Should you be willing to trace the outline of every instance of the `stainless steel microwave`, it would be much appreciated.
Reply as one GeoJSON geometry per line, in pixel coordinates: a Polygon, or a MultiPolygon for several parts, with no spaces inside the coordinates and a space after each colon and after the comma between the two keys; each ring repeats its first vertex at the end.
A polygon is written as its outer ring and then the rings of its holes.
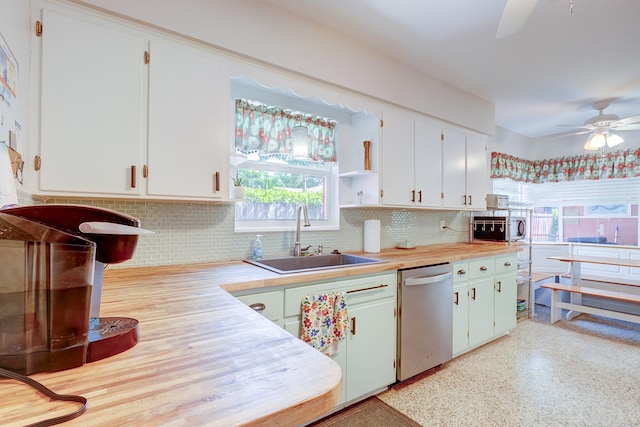
{"type": "Polygon", "coordinates": [[[479,240],[502,241],[516,241],[525,239],[526,235],[526,218],[522,217],[492,216],[477,216],[473,218],[472,228],[473,226],[473,238],[479,240]]]}

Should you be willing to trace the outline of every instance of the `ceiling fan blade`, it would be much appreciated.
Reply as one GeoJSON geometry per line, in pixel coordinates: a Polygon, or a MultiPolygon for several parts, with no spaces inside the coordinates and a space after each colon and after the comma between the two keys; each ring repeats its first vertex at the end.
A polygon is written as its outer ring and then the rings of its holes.
{"type": "Polygon", "coordinates": [[[613,130],[617,131],[636,130],[640,130],[640,123],[634,123],[626,125],[612,127],[613,130]]]}
{"type": "Polygon", "coordinates": [[[640,123],[640,115],[634,115],[636,116],[632,116],[625,118],[621,119],[612,124],[612,128],[613,127],[619,128],[621,126],[633,124],[640,123]]]}
{"type": "Polygon", "coordinates": [[[549,139],[557,139],[575,135],[580,135],[590,133],[593,131],[591,130],[583,130],[585,131],[571,132],[556,134],[550,137],[549,139]]]}
{"type": "Polygon", "coordinates": [[[496,37],[501,38],[509,36],[519,31],[524,25],[528,19],[539,0],[507,0],[498,28],[496,37]]]}

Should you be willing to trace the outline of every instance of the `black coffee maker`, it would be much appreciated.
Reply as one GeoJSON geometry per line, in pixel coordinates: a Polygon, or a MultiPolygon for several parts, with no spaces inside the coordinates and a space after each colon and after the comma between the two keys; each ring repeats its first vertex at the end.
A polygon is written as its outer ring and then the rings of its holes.
{"type": "Polygon", "coordinates": [[[107,209],[81,205],[44,204],[11,208],[0,211],[0,367],[28,375],[39,372],[64,370],[117,354],[135,345],[138,340],[138,321],[130,318],[99,318],[102,288],[103,270],[107,264],[124,262],[133,256],[140,234],[151,233],[140,228],[140,221],[128,215],[107,209]]]}

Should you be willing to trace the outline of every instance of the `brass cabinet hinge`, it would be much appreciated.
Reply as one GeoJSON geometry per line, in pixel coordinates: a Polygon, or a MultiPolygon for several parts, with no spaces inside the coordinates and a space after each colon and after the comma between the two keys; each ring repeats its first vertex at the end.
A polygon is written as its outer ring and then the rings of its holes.
{"type": "Polygon", "coordinates": [[[384,192],[381,188],[380,193],[380,197],[383,198],[384,196],[384,192]]]}
{"type": "Polygon", "coordinates": [[[43,30],[43,26],[41,22],[42,21],[36,21],[35,26],[35,34],[38,38],[39,37],[42,35],[43,30]]]}
{"type": "Polygon", "coordinates": [[[384,124],[384,120],[382,119],[380,119],[380,127],[382,128],[384,124]]]}
{"type": "Polygon", "coordinates": [[[34,162],[34,169],[35,171],[39,171],[41,167],[41,158],[39,155],[35,155],[34,162]]]}
{"type": "Polygon", "coordinates": [[[445,137],[444,132],[441,132],[441,141],[444,141],[445,137]]]}
{"type": "Polygon", "coordinates": [[[150,62],[150,53],[147,51],[145,51],[144,54],[144,62],[145,64],[149,64],[150,62]]]}

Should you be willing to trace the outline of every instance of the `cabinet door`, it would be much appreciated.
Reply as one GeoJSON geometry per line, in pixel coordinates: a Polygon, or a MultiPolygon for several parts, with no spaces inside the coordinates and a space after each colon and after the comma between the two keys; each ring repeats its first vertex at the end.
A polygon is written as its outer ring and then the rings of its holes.
{"type": "Polygon", "coordinates": [[[149,172],[147,188],[148,195],[176,197],[220,198],[227,194],[229,177],[228,170],[229,147],[231,143],[230,126],[230,82],[223,59],[193,47],[176,43],[153,41],[150,48],[151,55],[149,77],[149,129],[148,156],[149,172]]]}
{"type": "Polygon", "coordinates": [[[416,206],[427,207],[442,207],[441,193],[442,185],[442,156],[441,127],[432,125],[423,121],[417,120],[415,123],[415,156],[414,160],[416,200],[416,206]]]}
{"type": "Polygon", "coordinates": [[[412,196],[414,189],[414,120],[407,113],[388,108],[384,113],[384,119],[382,149],[382,187],[383,193],[382,204],[387,205],[410,206],[414,204],[412,196]]]}
{"type": "Polygon", "coordinates": [[[347,401],[349,401],[395,382],[396,374],[395,364],[396,350],[396,330],[395,301],[387,299],[355,306],[349,312],[352,327],[347,338],[347,401]]]}
{"type": "Polygon", "coordinates": [[[489,340],[494,336],[494,277],[487,277],[487,278],[471,281],[469,283],[469,347],[473,347],[489,340]]]}
{"type": "Polygon", "coordinates": [[[465,351],[468,347],[468,330],[469,326],[468,307],[468,284],[466,281],[461,283],[456,284],[453,289],[454,295],[453,326],[453,355],[454,357],[465,351]]]}
{"type": "Polygon", "coordinates": [[[144,62],[145,40],[113,24],[88,16],[78,17],[47,9],[42,11],[44,31],[41,39],[40,144],[41,168],[39,172],[39,190],[61,193],[83,193],[107,195],[141,195],[139,179],[146,132],[146,66],[144,62]]]}
{"type": "Polygon", "coordinates": [[[516,327],[517,319],[516,320],[517,302],[517,281],[516,272],[504,275],[496,276],[494,285],[495,289],[495,300],[494,317],[495,321],[494,332],[495,335],[500,335],[516,327]]]}
{"type": "Polygon", "coordinates": [[[486,209],[486,194],[490,192],[489,188],[490,183],[487,171],[487,157],[486,148],[487,144],[485,136],[470,134],[466,134],[466,183],[467,207],[477,210],[482,210],[486,209]]]}
{"type": "Polygon", "coordinates": [[[442,206],[446,208],[454,208],[459,209],[466,208],[466,159],[465,136],[463,132],[445,129],[442,147],[442,155],[443,163],[442,167],[443,173],[442,189],[443,195],[442,206]]]}

